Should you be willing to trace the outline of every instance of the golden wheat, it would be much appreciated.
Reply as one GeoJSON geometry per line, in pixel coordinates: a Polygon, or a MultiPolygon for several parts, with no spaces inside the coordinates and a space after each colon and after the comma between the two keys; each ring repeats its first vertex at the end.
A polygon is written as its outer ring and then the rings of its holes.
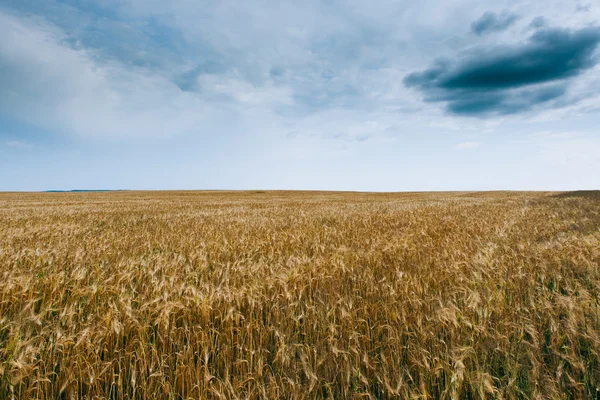
{"type": "Polygon", "coordinates": [[[299,192],[116,192],[110,193],[0,194],[0,398],[74,399],[79,398],[143,399],[234,398],[593,398],[600,384],[600,196],[594,193],[442,193],[380,194],[299,192]]]}

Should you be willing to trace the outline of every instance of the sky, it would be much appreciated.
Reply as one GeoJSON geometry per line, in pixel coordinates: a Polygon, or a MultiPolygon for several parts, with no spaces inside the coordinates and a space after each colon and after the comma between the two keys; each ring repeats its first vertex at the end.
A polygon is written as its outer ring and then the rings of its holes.
{"type": "Polygon", "coordinates": [[[0,0],[0,191],[124,189],[288,189],[383,191],[475,190],[559,190],[600,189],[600,2],[571,0],[498,0],[491,2],[476,0],[283,1],[99,0],[0,0]]]}

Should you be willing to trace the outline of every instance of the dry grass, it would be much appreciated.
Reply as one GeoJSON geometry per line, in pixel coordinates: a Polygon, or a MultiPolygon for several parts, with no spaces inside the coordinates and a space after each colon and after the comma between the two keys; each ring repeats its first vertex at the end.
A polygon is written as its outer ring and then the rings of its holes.
{"type": "Polygon", "coordinates": [[[594,398],[600,383],[600,336],[599,305],[600,279],[600,196],[592,193],[476,193],[386,194],[279,192],[120,192],[114,193],[0,194],[0,398],[111,398],[115,399],[260,398],[594,398]]]}

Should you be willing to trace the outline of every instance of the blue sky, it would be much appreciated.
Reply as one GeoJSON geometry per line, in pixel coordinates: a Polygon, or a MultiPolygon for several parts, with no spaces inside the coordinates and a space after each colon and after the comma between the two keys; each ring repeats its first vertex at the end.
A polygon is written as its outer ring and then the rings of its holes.
{"type": "Polygon", "coordinates": [[[561,190],[600,189],[600,4],[588,1],[447,0],[393,1],[254,1],[128,0],[0,0],[0,191],[67,189],[309,189],[385,191],[428,190],[561,190]]]}

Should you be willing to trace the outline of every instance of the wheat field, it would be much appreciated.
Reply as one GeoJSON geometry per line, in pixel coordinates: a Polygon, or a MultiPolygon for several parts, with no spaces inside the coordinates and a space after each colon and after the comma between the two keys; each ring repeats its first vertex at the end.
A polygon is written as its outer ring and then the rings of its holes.
{"type": "Polygon", "coordinates": [[[600,194],[592,192],[553,193],[525,192],[369,194],[354,192],[231,192],[0,193],[0,399],[239,399],[388,398],[439,399],[528,398],[541,399],[596,398],[600,384],[600,194]]]}

